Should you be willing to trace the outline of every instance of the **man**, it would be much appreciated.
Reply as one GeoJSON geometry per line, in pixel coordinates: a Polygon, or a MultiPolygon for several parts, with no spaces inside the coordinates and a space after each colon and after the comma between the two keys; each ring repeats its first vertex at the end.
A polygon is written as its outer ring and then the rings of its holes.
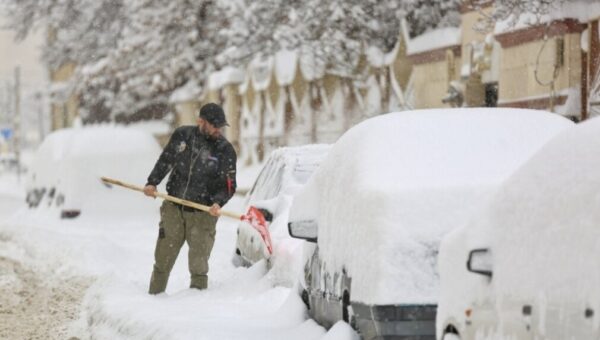
{"type": "Polygon", "coordinates": [[[207,289],[208,260],[215,240],[215,227],[221,208],[234,194],[236,187],[236,154],[233,147],[221,134],[220,128],[227,124],[223,110],[218,104],[210,103],[200,108],[197,126],[182,126],[175,130],[148,178],[144,191],[146,195],[155,197],[156,187],[170,171],[167,187],[168,194],[177,197],[210,206],[209,213],[170,202],[165,200],[160,209],[161,218],[158,238],[155,250],[155,261],[149,289],[150,295],[165,292],[170,272],[185,240],[189,247],[188,261],[191,278],[190,288],[207,289]]]}

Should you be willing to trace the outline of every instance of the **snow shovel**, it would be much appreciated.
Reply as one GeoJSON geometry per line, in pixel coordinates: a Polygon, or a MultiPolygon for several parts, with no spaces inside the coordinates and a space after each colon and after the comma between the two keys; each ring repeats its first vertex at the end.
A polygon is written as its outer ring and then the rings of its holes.
{"type": "MultiPolygon", "coordinates": [[[[246,214],[242,215],[227,211],[221,210],[219,214],[225,216],[239,220],[248,222],[252,227],[258,231],[266,246],[269,254],[272,254],[272,245],[269,231],[266,224],[266,220],[263,214],[255,207],[251,206],[246,214]]],[[[155,195],[165,200],[189,207],[197,209],[202,211],[209,212],[210,207],[205,205],[171,196],[167,194],[156,192],[155,195]]],[[[137,191],[143,192],[143,187],[130,184],[117,180],[105,177],[101,177],[102,181],[109,186],[113,184],[137,191]]]]}

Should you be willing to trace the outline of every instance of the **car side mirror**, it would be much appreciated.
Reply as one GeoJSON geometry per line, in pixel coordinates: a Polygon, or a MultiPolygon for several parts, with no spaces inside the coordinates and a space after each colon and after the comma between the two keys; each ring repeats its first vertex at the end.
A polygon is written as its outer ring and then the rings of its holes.
{"type": "Polygon", "coordinates": [[[288,223],[288,229],[290,236],[294,238],[303,239],[307,241],[315,243],[317,242],[318,230],[317,222],[314,220],[307,220],[305,221],[297,221],[288,223]]]}
{"type": "Polygon", "coordinates": [[[469,256],[467,262],[467,270],[471,272],[486,276],[491,278],[493,273],[492,266],[492,260],[491,251],[487,248],[480,249],[474,249],[470,251],[469,256]]]}

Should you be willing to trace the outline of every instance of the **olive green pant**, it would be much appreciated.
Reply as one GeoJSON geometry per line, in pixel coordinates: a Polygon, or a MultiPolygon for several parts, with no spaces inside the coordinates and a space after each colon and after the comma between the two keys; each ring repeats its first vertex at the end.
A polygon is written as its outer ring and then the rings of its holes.
{"type": "Polygon", "coordinates": [[[188,263],[191,279],[190,288],[207,289],[208,260],[215,240],[217,218],[207,213],[198,210],[190,211],[183,210],[179,205],[165,201],[160,208],[161,219],[158,239],[155,250],[155,261],[149,289],[149,294],[157,294],[165,291],[169,276],[183,243],[186,240],[189,248],[188,263]]]}

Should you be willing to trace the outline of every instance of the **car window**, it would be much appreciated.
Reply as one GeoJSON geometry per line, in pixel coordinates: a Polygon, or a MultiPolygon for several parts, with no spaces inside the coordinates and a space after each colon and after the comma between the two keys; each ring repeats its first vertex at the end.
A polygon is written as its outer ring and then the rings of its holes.
{"type": "Polygon", "coordinates": [[[296,181],[301,184],[307,184],[308,180],[314,171],[318,168],[319,164],[318,162],[307,162],[296,162],[293,171],[293,176],[296,181]]]}
{"type": "Polygon", "coordinates": [[[283,162],[277,162],[271,159],[265,166],[259,175],[250,193],[250,201],[268,200],[276,196],[281,189],[283,176],[285,165],[283,162]]]}
{"type": "Polygon", "coordinates": [[[285,152],[280,153],[270,158],[262,169],[253,186],[247,199],[247,203],[271,199],[277,196],[283,188],[288,186],[292,183],[299,184],[306,184],[313,173],[319,166],[326,155],[326,151],[310,152],[303,150],[286,149],[285,152]]]}

